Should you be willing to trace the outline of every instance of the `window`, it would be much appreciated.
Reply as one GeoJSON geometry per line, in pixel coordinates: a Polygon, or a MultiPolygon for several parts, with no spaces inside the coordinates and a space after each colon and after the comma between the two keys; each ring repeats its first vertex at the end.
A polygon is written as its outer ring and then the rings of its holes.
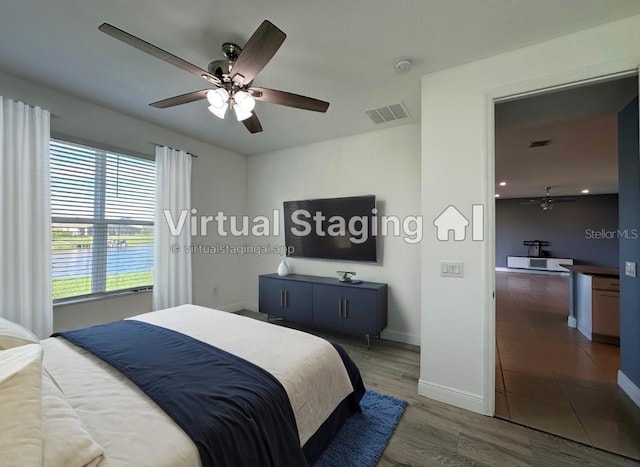
{"type": "Polygon", "coordinates": [[[52,139],[50,147],[51,165],[52,274],[53,302],[74,297],[103,295],[111,292],[148,287],[153,284],[153,231],[155,192],[155,165],[152,161],[52,139]]]}

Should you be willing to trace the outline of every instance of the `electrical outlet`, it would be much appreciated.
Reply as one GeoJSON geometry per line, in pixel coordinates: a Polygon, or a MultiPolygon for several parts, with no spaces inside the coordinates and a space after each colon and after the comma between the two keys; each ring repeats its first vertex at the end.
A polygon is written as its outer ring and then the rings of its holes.
{"type": "Polygon", "coordinates": [[[464,262],[444,261],[440,261],[440,276],[445,277],[455,277],[460,278],[464,277],[464,262]]]}
{"type": "Polygon", "coordinates": [[[625,261],[625,275],[628,276],[636,278],[636,264],[635,262],[625,261]]]}

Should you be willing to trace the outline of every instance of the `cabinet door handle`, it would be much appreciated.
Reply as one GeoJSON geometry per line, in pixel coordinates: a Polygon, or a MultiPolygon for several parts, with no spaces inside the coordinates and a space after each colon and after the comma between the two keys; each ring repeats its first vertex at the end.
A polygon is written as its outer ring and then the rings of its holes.
{"type": "Polygon", "coordinates": [[[348,300],[346,299],[344,299],[344,318],[347,319],[348,319],[348,300]]]}
{"type": "Polygon", "coordinates": [[[284,307],[287,308],[288,306],[288,292],[286,289],[284,292],[284,307]]]}
{"type": "Polygon", "coordinates": [[[338,316],[342,317],[342,299],[339,299],[338,304],[338,316]]]}
{"type": "Polygon", "coordinates": [[[284,300],[283,298],[284,294],[284,290],[281,290],[280,293],[280,306],[283,307],[284,305],[284,300]]]}

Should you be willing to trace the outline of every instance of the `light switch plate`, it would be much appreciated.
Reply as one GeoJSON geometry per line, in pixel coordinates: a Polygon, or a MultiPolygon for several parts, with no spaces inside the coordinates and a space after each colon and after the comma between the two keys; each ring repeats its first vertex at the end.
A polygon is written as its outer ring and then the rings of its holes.
{"type": "Polygon", "coordinates": [[[625,261],[625,275],[628,276],[636,278],[636,264],[635,262],[625,261]]]}
{"type": "Polygon", "coordinates": [[[448,261],[440,261],[440,276],[445,277],[455,277],[460,278],[464,277],[464,262],[448,261]]]}

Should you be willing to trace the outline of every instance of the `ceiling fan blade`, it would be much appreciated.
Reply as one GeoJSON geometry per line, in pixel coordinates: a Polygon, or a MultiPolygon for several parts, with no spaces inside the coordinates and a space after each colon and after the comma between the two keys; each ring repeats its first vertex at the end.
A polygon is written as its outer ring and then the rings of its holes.
{"type": "Polygon", "coordinates": [[[216,76],[156,46],[107,23],[104,23],[97,28],[102,32],[129,45],[160,59],[197,76],[204,78],[213,83],[219,85],[220,81],[216,76]]]}
{"type": "Polygon", "coordinates": [[[557,203],[576,202],[576,200],[575,199],[565,198],[553,198],[552,202],[557,203]]]}
{"type": "Polygon", "coordinates": [[[242,85],[250,83],[255,77],[266,65],[270,61],[286,38],[286,34],[266,19],[252,35],[245,45],[232,68],[232,78],[236,84],[242,85]],[[236,76],[241,74],[241,78],[236,76]]]}
{"type": "Polygon", "coordinates": [[[149,104],[150,106],[161,109],[175,106],[185,104],[199,100],[206,99],[209,89],[205,89],[169,98],[149,104]]]}
{"type": "Polygon", "coordinates": [[[260,121],[254,111],[252,114],[252,116],[247,119],[243,120],[242,122],[247,129],[248,129],[250,133],[258,133],[263,131],[262,125],[261,125],[260,121]]]}
{"type": "Polygon", "coordinates": [[[521,205],[530,205],[539,204],[543,201],[538,201],[532,200],[528,202],[523,202],[519,204],[521,205]]]}
{"type": "Polygon", "coordinates": [[[327,102],[312,98],[282,91],[258,87],[252,87],[248,90],[251,92],[254,91],[258,92],[253,96],[257,100],[290,107],[319,112],[326,112],[330,104],[327,102]]]}

